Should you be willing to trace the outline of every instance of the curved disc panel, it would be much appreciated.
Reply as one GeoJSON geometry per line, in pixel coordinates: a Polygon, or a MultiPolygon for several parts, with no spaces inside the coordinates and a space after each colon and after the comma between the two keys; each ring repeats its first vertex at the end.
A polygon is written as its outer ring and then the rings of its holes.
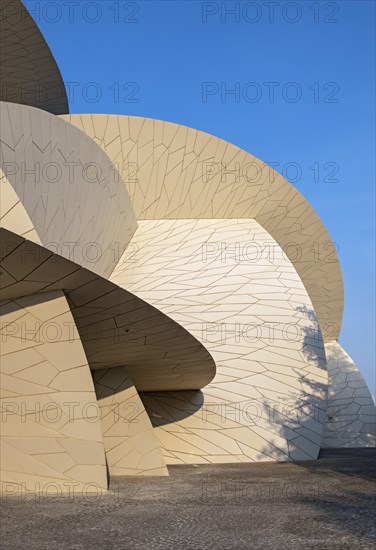
{"type": "Polygon", "coordinates": [[[339,336],[343,310],[343,285],[341,272],[335,248],[322,222],[309,204],[296,189],[268,165],[237,147],[218,138],[197,130],[167,122],[143,118],[111,115],[72,115],[63,118],[81,129],[94,139],[121,168],[120,172],[128,188],[137,219],[238,219],[243,218],[254,219],[264,227],[285,252],[297,271],[309,294],[318,317],[325,341],[335,340],[339,336]]]}
{"type": "Polygon", "coordinates": [[[90,368],[95,369],[124,366],[138,391],[198,389],[209,383],[215,375],[215,364],[210,354],[200,342],[178,323],[130,292],[74,263],[36,244],[2,228],[0,232],[1,244],[1,295],[3,300],[64,289],[77,329],[71,338],[82,342],[90,368]]]}
{"type": "Polygon", "coordinates": [[[0,156],[2,169],[9,183],[19,198],[31,221],[42,245],[102,276],[109,276],[129,242],[137,226],[133,208],[126,188],[114,164],[98,145],[84,133],[61,119],[46,112],[32,107],[0,102],[1,134],[0,156]]]}
{"type": "Polygon", "coordinates": [[[358,447],[375,447],[376,441],[376,409],[374,400],[360,371],[352,359],[337,341],[325,345],[326,350],[328,374],[329,379],[327,409],[327,416],[322,446],[332,448],[347,447],[351,448],[358,447]]]}
{"type": "Polygon", "coordinates": [[[0,305],[1,333],[1,456],[1,481],[5,491],[21,484],[29,491],[46,493],[48,486],[54,495],[77,490],[100,491],[107,488],[107,480],[103,440],[93,382],[89,367],[81,342],[70,338],[70,329],[75,325],[67,300],[62,290],[10,300],[0,305]]]}
{"type": "Polygon", "coordinates": [[[20,0],[4,0],[1,5],[0,16],[0,63],[1,79],[0,100],[20,104],[36,107],[54,114],[64,114],[69,112],[68,101],[64,83],[59,69],[53,55],[40,31],[29,13],[20,0]]]}

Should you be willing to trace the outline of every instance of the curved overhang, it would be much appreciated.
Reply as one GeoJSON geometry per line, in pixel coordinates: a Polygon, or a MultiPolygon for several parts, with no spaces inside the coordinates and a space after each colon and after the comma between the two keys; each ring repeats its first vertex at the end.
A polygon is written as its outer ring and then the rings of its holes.
{"type": "Polygon", "coordinates": [[[306,288],[318,317],[324,339],[328,342],[338,339],[343,316],[343,281],[336,248],[322,222],[311,206],[294,187],[272,168],[252,155],[229,143],[201,131],[168,122],[145,118],[111,115],[87,115],[62,116],[65,120],[79,128],[99,144],[117,166],[127,186],[137,220],[164,219],[254,219],[269,232],[293,264],[306,288]]]}
{"type": "Polygon", "coordinates": [[[59,290],[63,290],[70,306],[75,323],[68,338],[81,340],[91,370],[123,366],[138,391],[155,391],[196,390],[208,385],[215,375],[215,364],[210,354],[200,342],[179,324],[160,311],[126,290],[71,261],[1,226],[0,231],[1,249],[0,262],[1,276],[0,281],[2,302],[27,296],[34,296],[37,304],[40,295],[59,290]]]}
{"type": "Polygon", "coordinates": [[[57,115],[69,113],[68,101],[65,87],[62,76],[53,55],[40,31],[29,13],[20,0],[3,0],[0,11],[0,100],[20,104],[36,107],[57,115]]]}

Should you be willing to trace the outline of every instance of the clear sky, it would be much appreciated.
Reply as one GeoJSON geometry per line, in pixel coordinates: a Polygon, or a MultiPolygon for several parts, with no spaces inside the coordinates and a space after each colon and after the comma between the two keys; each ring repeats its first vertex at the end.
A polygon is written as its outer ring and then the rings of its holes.
{"type": "Polygon", "coordinates": [[[324,222],[333,240],[338,246],[345,287],[345,314],[340,341],[357,363],[375,395],[375,212],[375,104],[375,5],[374,1],[293,2],[275,1],[231,2],[172,1],[72,0],[23,0],[36,20],[54,54],[70,93],[70,112],[75,113],[115,113],[150,117],[179,123],[208,132],[235,144],[265,161],[279,163],[276,169],[292,181],[308,200],[324,222]]]}

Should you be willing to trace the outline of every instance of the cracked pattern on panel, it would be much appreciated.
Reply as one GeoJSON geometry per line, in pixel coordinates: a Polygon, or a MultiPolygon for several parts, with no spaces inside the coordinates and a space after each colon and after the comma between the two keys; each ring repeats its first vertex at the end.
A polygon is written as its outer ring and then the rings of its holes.
{"type": "Polygon", "coordinates": [[[217,373],[213,381],[200,392],[175,392],[143,393],[141,397],[157,433],[167,464],[268,460],[311,459],[317,457],[322,437],[327,384],[324,346],[312,303],[294,267],[271,236],[254,220],[162,220],[139,222],[139,227],[131,243],[132,264],[127,251],[110,278],[157,307],[183,326],[206,346],[216,362],[217,373]]]}
{"type": "MultiPolygon", "coordinates": [[[[51,250],[105,277],[109,276],[129,242],[137,226],[134,213],[127,190],[116,169],[106,154],[85,134],[59,118],[41,110],[25,106],[0,102],[1,128],[1,147],[0,152],[1,166],[7,181],[21,201],[42,244],[51,250]]],[[[1,186],[6,185],[2,179],[1,186]]]]}
{"type": "Polygon", "coordinates": [[[0,169],[0,226],[28,239],[39,244],[41,244],[37,233],[22,203],[11,185],[7,179],[1,168],[0,169]]]}
{"type": "Polygon", "coordinates": [[[322,447],[330,447],[334,448],[343,447],[374,447],[376,443],[375,437],[376,423],[376,409],[374,401],[363,377],[353,360],[337,342],[326,344],[327,365],[329,381],[327,411],[322,447]]]}
{"type": "Polygon", "coordinates": [[[80,341],[71,341],[70,334],[74,322],[63,292],[54,292],[24,297],[2,302],[1,307],[1,474],[2,488],[6,490],[9,484],[22,484],[27,491],[37,492],[47,486],[55,487],[57,494],[81,488],[91,492],[107,488],[107,484],[104,449],[93,383],[88,364],[80,341]],[[97,415],[97,420],[93,422],[92,415],[97,415]]]}
{"type": "Polygon", "coordinates": [[[306,288],[318,317],[325,341],[337,339],[341,327],[343,308],[343,285],[341,271],[335,248],[322,222],[303,196],[281,176],[267,165],[250,154],[227,142],[203,132],[172,123],[138,117],[107,115],[68,115],[62,117],[83,131],[100,145],[117,166],[129,192],[137,219],[203,219],[252,218],[262,225],[287,253],[306,288]]]}
{"type": "Polygon", "coordinates": [[[0,10],[0,73],[1,79],[0,100],[20,104],[24,104],[48,111],[56,115],[69,112],[68,103],[65,87],[61,74],[54,58],[42,34],[31,16],[20,0],[2,0],[0,10]]]}
{"type": "Polygon", "coordinates": [[[99,407],[101,412],[101,422],[107,465],[110,476],[123,475],[168,475],[167,467],[162,455],[160,447],[149,418],[138,394],[124,367],[96,370],[92,374],[99,407]]]}
{"type": "Polygon", "coordinates": [[[206,348],[183,327],[159,310],[128,291],[80,266],[52,252],[7,230],[0,228],[1,250],[1,273],[0,283],[2,299],[10,299],[55,290],[64,289],[75,323],[73,338],[81,340],[91,369],[125,366],[137,390],[162,390],[197,389],[209,383],[215,375],[215,363],[206,348]]]}
{"type": "Polygon", "coordinates": [[[96,492],[107,487],[107,475],[168,475],[167,464],[223,463],[277,460],[309,460],[317,458],[320,447],[362,447],[375,445],[375,403],[356,365],[338,343],[343,313],[343,283],[336,247],[316,213],[296,189],[268,165],[230,143],[200,131],[172,123],[138,117],[111,115],[68,115],[68,103],[63,79],[47,43],[20,0],[4,0],[0,9],[0,184],[0,213],[1,463],[0,491],[16,485],[33,492],[52,485],[58,494],[76,489],[96,492]]]}

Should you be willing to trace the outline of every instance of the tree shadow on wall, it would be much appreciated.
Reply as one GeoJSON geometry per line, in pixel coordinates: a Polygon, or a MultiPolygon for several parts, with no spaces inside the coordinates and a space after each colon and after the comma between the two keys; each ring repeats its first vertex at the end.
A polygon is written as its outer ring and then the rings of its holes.
{"type": "Polygon", "coordinates": [[[322,335],[315,311],[311,308],[309,308],[305,305],[301,306],[298,306],[294,309],[309,320],[310,325],[301,327],[302,339],[302,353],[304,358],[307,362],[325,370],[327,370],[324,343],[322,335]]]}
{"type": "MultiPolygon", "coordinates": [[[[200,390],[159,392],[141,392],[140,396],[147,411],[153,426],[157,427],[180,422],[191,416],[195,417],[191,424],[195,424],[198,429],[206,414],[210,423],[209,414],[215,410],[222,416],[221,408],[227,408],[227,412],[231,416],[231,405],[251,409],[253,404],[257,409],[260,418],[268,420],[278,427],[278,436],[287,439],[293,429],[304,429],[304,424],[309,423],[315,425],[323,423],[325,414],[324,407],[327,395],[326,380],[315,379],[311,372],[304,373],[304,368],[300,373],[301,395],[299,399],[293,399],[289,396],[281,393],[278,399],[270,399],[266,405],[259,399],[248,399],[239,395],[239,403],[218,403],[218,398],[210,402],[210,394],[205,396],[200,390]]],[[[295,309],[309,319],[309,326],[303,326],[300,332],[302,362],[325,371],[326,365],[325,355],[321,333],[316,322],[315,312],[305,307],[295,309]]],[[[267,456],[279,459],[288,458],[287,454],[274,446],[274,454],[265,449],[265,453],[260,453],[260,460],[267,456]]],[[[251,428],[257,425],[258,418],[254,418],[254,413],[248,420],[243,413],[240,424],[251,428]]],[[[226,419],[220,418],[218,430],[226,429],[226,419]]],[[[250,368],[250,372],[245,372],[244,377],[249,377],[252,373],[250,368]]],[[[244,385],[245,392],[248,386],[244,385]]],[[[235,381],[242,383],[239,379],[235,381]]]]}

